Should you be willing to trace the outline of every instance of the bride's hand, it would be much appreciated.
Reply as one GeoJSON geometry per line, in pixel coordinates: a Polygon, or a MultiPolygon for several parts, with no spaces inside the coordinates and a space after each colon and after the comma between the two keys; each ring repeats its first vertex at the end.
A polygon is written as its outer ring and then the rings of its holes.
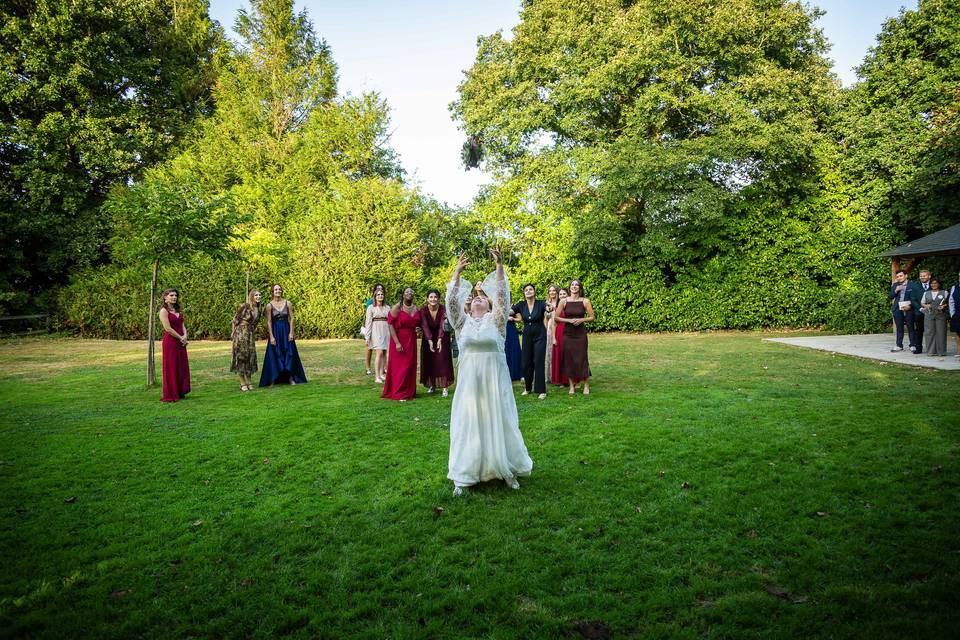
{"type": "Polygon", "coordinates": [[[456,266],[455,271],[458,275],[462,272],[469,263],[466,252],[465,251],[461,251],[458,257],[458,261],[456,266]]]}
{"type": "Polygon", "coordinates": [[[501,251],[499,247],[490,247],[489,251],[494,260],[497,265],[501,265],[502,263],[501,251]]]}

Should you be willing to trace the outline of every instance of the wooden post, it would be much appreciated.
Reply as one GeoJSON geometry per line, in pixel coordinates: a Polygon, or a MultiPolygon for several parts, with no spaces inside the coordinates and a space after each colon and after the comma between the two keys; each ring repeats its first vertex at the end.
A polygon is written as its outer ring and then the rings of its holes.
{"type": "Polygon", "coordinates": [[[153,265],[150,292],[150,296],[148,326],[148,350],[147,373],[147,387],[155,386],[155,342],[154,338],[155,334],[155,311],[156,289],[159,259],[155,259],[153,265]]]}
{"type": "Polygon", "coordinates": [[[896,282],[896,274],[900,269],[900,262],[899,258],[893,257],[891,264],[891,282],[896,282]]]}

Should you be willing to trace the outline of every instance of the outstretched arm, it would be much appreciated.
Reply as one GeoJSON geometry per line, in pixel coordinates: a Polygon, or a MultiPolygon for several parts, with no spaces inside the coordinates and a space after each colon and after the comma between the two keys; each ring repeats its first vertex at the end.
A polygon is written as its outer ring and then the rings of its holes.
{"type": "Polygon", "coordinates": [[[461,251],[458,257],[458,261],[453,272],[450,283],[447,288],[446,310],[451,322],[451,326],[456,330],[462,325],[464,312],[463,307],[464,301],[460,298],[461,280],[462,272],[469,263],[465,252],[461,251]]]}
{"type": "Polygon", "coordinates": [[[496,278],[498,286],[496,288],[496,299],[492,304],[495,322],[501,336],[505,336],[507,317],[508,312],[507,303],[507,285],[505,272],[503,266],[500,249],[496,247],[490,249],[490,254],[494,258],[496,265],[496,278]]]}

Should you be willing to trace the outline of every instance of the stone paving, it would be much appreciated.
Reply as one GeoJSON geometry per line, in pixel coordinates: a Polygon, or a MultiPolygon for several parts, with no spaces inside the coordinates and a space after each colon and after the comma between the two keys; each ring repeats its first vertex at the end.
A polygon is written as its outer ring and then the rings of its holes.
{"type": "Polygon", "coordinates": [[[880,334],[821,336],[782,338],[766,338],[767,341],[827,351],[887,362],[946,370],[960,371],[960,358],[954,357],[957,352],[956,343],[956,334],[948,334],[947,357],[932,357],[925,354],[914,354],[907,350],[893,353],[889,350],[895,346],[894,334],[880,334]]]}

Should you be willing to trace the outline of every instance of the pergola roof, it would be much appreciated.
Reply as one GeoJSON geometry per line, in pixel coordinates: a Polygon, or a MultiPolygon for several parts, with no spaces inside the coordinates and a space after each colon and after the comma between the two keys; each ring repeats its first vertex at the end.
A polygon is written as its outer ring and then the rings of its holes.
{"type": "Polygon", "coordinates": [[[879,256],[894,258],[899,257],[915,257],[960,255],[960,223],[882,253],[879,256]]]}

